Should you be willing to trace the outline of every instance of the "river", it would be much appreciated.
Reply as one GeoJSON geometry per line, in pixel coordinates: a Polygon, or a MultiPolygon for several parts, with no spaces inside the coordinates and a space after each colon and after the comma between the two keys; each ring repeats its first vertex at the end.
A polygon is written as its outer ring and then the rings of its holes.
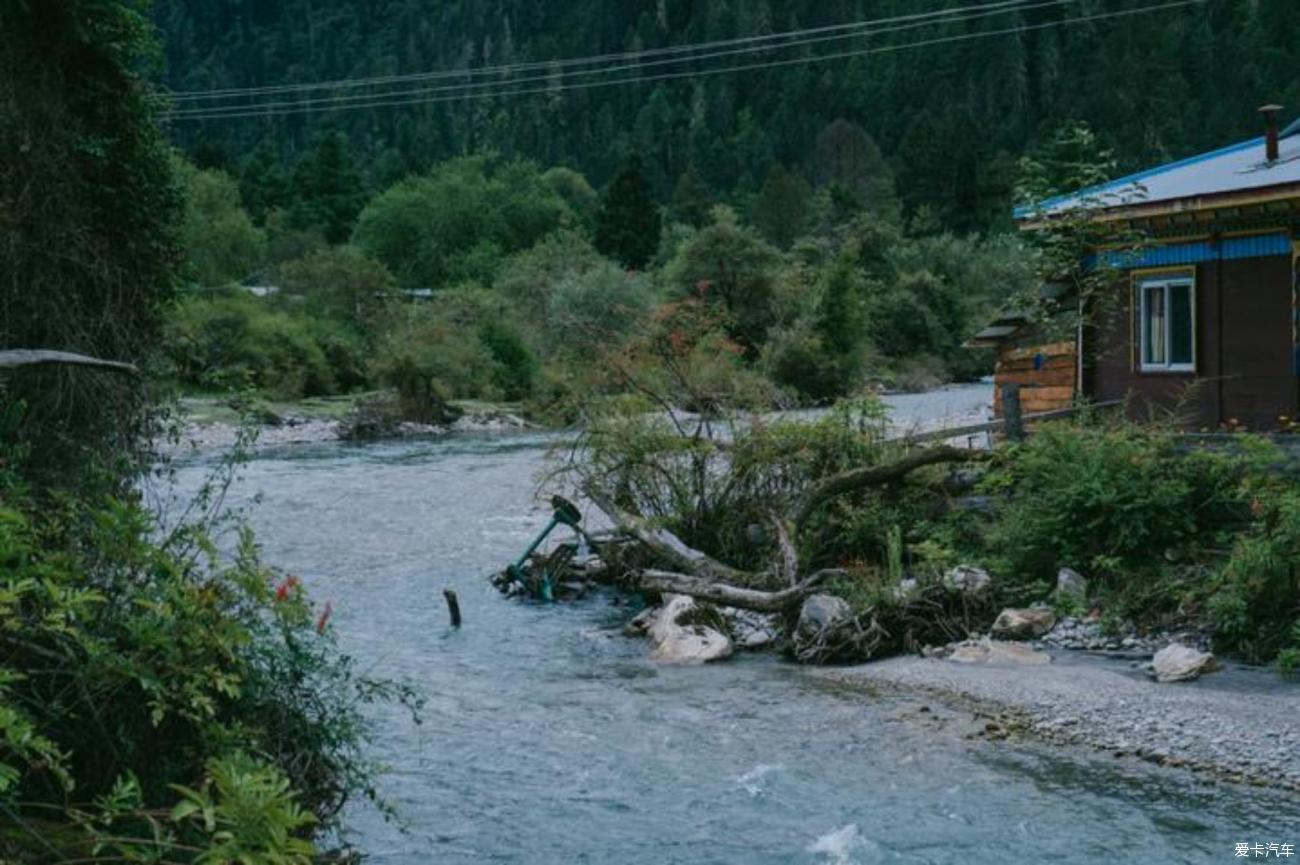
{"type": "MultiPolygon", "coordinates": [[[[1055,750],[1040,745],[963,739],[950,730],[905,719],[906,701],[838,689],[806,670],[756,655],[702,668],[657,667],[646,660],[646,646],[617,632],[629,613],[606,598],[565,606],[530,605],[498,596],[484,576],[518,554],[549,515],[533,494],[550,436],[529,434],[349,445],[309,445],[260,452],[231,491],[230,504],[247,506],[266,560],[301,576],[314,599],[333,602],[340,641],[367,671],[412,680],[429,698],[421,726],[388,709],[377,711],[374,757],[388,766],[378,789],[399,809],[400,826],[361,806],[351,811],[349,837],[384,865],[439,863],[683,863],[785,863],[1228,862],[1236,842],[1300,842],[1267,793],[1199,782],[1187,775],[1089,753],[1055,750]],[[441,590],[451,587],[459,593],[466,625],[449,629],[441,590]]],[[[963,416],[987,401],[988,389],[957,388],[937,396],[890,399],[903,424],[947,414],[963,416]]],[[[188,495],[212,466],[211,456],[181,462],[176,491],[188,495]]]]}

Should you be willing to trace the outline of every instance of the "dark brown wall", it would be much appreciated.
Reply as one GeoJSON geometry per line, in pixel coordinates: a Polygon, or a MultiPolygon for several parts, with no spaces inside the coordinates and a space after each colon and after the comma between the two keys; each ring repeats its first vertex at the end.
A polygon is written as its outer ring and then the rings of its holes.
{"type": "Polygon", "coordinates": [[[1279,415],[1295,416],[1297,405],[1297,380],[1293,371],[1291,262],[1285,255],[1204,263],[1196,266],[1197,340],[1197,373],[1142,373],[1135,366],[1136,311],[1130,298],[1131,284],[1127,277],[1116,287],[1109,309],[1098,310],[1099,324],[1085,336],[1085,380],[1088,392],[1097,400],[1131,398],[1130,414],[1146,418],[1154,407],[1170,409],[1181,405],[1188,426],[1210,429],[1229,419],[1254,430],[1275,428],[1279,415]]]}

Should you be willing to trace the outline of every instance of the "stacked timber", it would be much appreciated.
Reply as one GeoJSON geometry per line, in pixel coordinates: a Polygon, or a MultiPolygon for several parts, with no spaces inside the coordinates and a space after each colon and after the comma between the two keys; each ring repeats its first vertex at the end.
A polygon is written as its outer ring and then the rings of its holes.
{"type": "Polygon", "coordinates": [[[1029,414],[1067,408],[1073,405],[1076,387],[1076,348],[1073,340],[1033,346],[1017,346],[1005,345],[1000,349],[995,369],[994,407],[995,417],[1003,417],[1002,396],[1003,385],[1016,384],[1021,386],[1020,398],[1022,413],[1029,414]]]}

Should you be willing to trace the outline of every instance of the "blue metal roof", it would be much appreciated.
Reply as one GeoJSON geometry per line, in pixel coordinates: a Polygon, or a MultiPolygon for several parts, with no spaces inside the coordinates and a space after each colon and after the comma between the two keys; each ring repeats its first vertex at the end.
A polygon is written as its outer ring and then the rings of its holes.
{"type": "Polygon", "coordinates": [[[1281,142],[1279,159],[1271,163],[1266,162],[1264,137],[1260,137],[1136,173],[1096,186],[1035,204],[1016,207],[1012,213],[1016,219],[1060,213],[1082,206],[1103,208],[1193,198],[1200,196],[1300,182],[1300,133],[1300,123],[1291,124],[1281,142]]]}

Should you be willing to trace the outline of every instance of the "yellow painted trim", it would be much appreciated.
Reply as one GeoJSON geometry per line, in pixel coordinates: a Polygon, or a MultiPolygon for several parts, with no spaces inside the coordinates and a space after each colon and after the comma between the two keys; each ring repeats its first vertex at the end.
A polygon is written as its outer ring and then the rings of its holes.
{"type": "Polygon", "coordinates": [[[1168,266],[1131,269],[1127,271],[1132,279],[1147,279],[1157,276],[1190,276],[1194,282],[1197,276],[1197,269],[1195,265],[1170,265],[1168,266]]]}

